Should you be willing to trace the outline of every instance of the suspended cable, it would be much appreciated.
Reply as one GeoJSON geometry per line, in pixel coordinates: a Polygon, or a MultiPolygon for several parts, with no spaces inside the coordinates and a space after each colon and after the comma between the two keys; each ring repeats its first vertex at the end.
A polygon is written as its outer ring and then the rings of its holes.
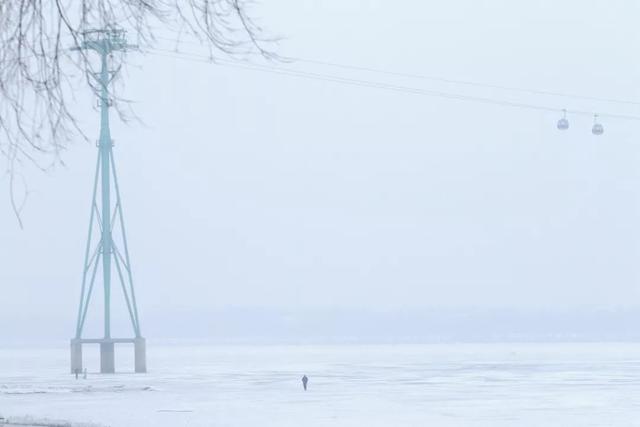
{"type": "Polygon", "coordinates": [[[434,81],[451,84],[463,85],[484,88],[495,89],[514,92],[527,93],[537,95],[551,96],[578,99],[601,102],[640,106],[640,102],[629,100],[597,97],[575,94],[552,91],[524,88],[461,80],[438,77],[409,73],[382,70],[373,68],[341,64],[311,59],[301,58],[294,58],[295,61],[310,63],[345,69],[364,71],[381,74],[434,81]]]}
{"type": "MultiPolygon", "coordinates": [[[[349,78],[327,74],[296,70],[279,67],[263,65],[236,60],[224,59],[185,52],[178,52],[164,49],[152,48],[147,51],[153,54],[198,62],[211,63],[224,66],[294,77],[324,81],[348,85],[392,91],[417,95],[488,104],[516,108],[552,112],[564,111],[563,109],[549,106],[504,100],[494,98],[460,94],[442,91],[438,91],[366,80],[349,78]]],[[[611,113],[598,113],[599,117],[603,117],[627,120],[640,121],[640,116],[611,113]]],[[[581,115],[593,117],[594,111],[566,109],[566,112],[575,115],[581,115]]]]}
{"type": "MultiPolygon", "coordinates": [[[[640,106],[640,101],[622,99],[598,97],[554,91],[519,87],[456,79],[412,73],[385,70],[371,67],[352,65],[301,57],[288,57],[284,59],[294,63],[299,62],[326,66],[348,70],[357,71],[362,71],[392,76],[425,80],[449,84],[459,85],[521,93],[526,93],[535,95],[550,96],[586,100],[607,103],[621,104],[625,105],[640,106]]],[[[190,44],[196,46],[202,46],[200,44],[193,42],[161,37],[157,39],[174,42],[177,44],[190,44]]]]}

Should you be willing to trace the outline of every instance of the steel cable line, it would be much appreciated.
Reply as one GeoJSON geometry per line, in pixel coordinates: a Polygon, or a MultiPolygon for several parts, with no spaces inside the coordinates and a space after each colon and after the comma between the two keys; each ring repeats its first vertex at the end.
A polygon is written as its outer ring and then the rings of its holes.
{"type": "MultiPolygon", "coordinates": [[[[522,93],[526,93],[536,95],[562,97],[608,103],[636,106],[640,106],[640,101],[622,99],[598,97],[547,90],[534,89],[464,80],[454,79],[436,76],[431,76],[420,74],[385,70],[372,67],[352,65],[301,57],[285,57],[284,59],[294,63],[299,62],[326,66],[348,70],[357,71],[362,71],[392,76],[425,80],[449,84],[461,85],[482,88],[522,93]]],[[[156,39],[175,42],[177,46],[182,43],[197,46],[201,46],[201,44],[189,41],[160,37],[156,39]]]]}
{"type": "MultiPolygon", "coordinates": [[[[146,51],[152,54],[173,58],[220,65],[228,67],[244,69],[300,78],[325,81],[355,86],[393,91],[397,92],[456,100],[480,103],[516,108],[550,112],[558,112],[565,111],[570,114],[593,117],[595,113],[591,111],[572,109],[566,109],[522,102],[503,100],[494,98],[460,94],[385,83],[325,74],[250,63],[244,61],[215,58],[192,53],[174,51],[156,48],[151,48],[146,51]]],[[[640,116],[604,112],[596,114],[600,117],[628,120],[640,121],[640,116]]]]}
{"type": "Polygon", "coordinates": [[[344,69],[364,71],[395,76],[435,81],[444,83],[461,85],[515,92],[526,93],[537,95],[551,96],[578,99],[609,103],[640,106],[640,102],[636,101],[610,98],[604,98],[575,94],[544,90],[508,86],[470,81],[460,80],[409,73],[390,71],[360,66],[356,66],[303,58],[294,58],[296,61],[335,67],[344,69]]]}

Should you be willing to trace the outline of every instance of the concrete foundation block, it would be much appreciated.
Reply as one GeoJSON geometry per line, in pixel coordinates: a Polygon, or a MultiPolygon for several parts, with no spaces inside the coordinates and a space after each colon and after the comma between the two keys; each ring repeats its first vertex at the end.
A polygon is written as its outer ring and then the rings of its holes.
{"type": "Polygon", "coordinates": [[[136,373],[147,373],[146,354],[146,341],[143,337],[129,338],[112,338],[91,338],[87,339],[79,338],[75,338],[70,341],[70,345],[71,361],[70,366],[72,374],[83,374],[83,345],[94,345],[98,344],[100,348],[100,372],[104,374],[110,374],[115,373],[115,344],[134,345],[135,369],[136,373]]]}
{"type": "Polygon", "coordinates": [[[100,373],[115,373],[115,359],[114,342],[104,342],[100,344],[100,373]]]}
{"type": "Polygon", "coordinates": [[[135,339],[134,344],[135,369],[135,373],[147,373],[146,356],[146,341],[143,337],[139,337],[135,339]]]}
{"type": "Polygon", "coordinates": [[[83,370],[83,365],[82,344],[80,340],[76,339],[72,339],[70,343],[71,361],[71,366],[70,366],[72,374],[80,374],[83,370]]]}

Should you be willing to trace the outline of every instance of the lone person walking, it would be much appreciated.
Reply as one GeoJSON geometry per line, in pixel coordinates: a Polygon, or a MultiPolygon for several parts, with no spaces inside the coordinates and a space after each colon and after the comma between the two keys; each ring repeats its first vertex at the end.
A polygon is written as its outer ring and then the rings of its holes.
{"type": "Polygon", "coordinates": [[[305,374],[302,378],[302,381],[303,387],[305,391],[307,390],[308,378],[305,374]]]}

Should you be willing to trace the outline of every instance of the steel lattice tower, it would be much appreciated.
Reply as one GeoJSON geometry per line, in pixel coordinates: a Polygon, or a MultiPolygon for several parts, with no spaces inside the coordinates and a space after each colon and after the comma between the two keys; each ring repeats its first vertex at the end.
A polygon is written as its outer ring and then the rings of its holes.
{"type": "Polygon", "coordinates": [[[115,373],[115,359],[114,346],[118,343],[133,343],[135,350],[135,372],[146,372],[146,344],[141,332],[134,289],[121,200],[113,153],[113,147],[109,124],[109,108],[113,105],[109,96],[109,87],[118,72],[109,70],[108,60],[113,52],[126,50],[135,47],[126,43],[124,31],[111,29],[89,31],[83,34],[83,43],[74,49],[97,52],[100,58],[100,71],[89,75],[96,83],[101,116],[96,169],[93,187],[93,193],[78,314],[75,336],[71,341],[71,373],[82,371],[83,366],[82,353],[82,344],[100,344],[100,373],[115,373]],[[104,336],[100,338],[83,338],[82,336],[88,309],[100,264],[104,291],[104,336]],[[112,276],[114,272],[122,290],[130,318],[134,336],[133,338],[115,338],[111,336],[111,294],[112,276]]]}

